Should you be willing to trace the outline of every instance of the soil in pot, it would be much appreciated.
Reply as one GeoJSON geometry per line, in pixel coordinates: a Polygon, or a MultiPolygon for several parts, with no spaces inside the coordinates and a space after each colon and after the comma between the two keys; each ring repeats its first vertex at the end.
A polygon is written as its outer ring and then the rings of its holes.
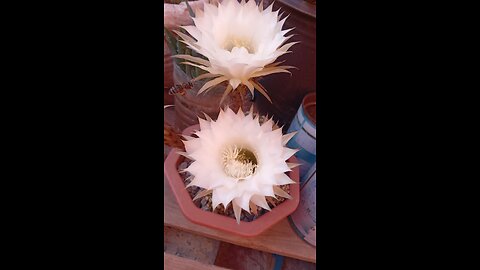
{"type": "MultiPolygon", "coordinates": [[[[240,220],[246,222],[250,222],[260,217],[269,211],[257,206],[256,213],[253,213],[256,211],[251,211],[251,213],[242,210],[240,220]]],[[[194,201],[195,205],[202,210],[212,212],[212,194],[209,194],[194,201]]],[[[233,210],[231,202],[225,209],[221,203],[213,212],[217,214],[227,216],[235,219],[235,216],[233,210]]],[[[287,199],[276,195],[276,197],[266,197],[268,205],[272,209],[284,202],[287,199]]],[[[200,192],[204,190],[204,189],[194,186],[186,188],[192,200],[200,192]]],[[[188,171],[183,173],[179,173],[184,182],[185,186],[186,186],[191,182],[190,177],[192,176],[188,171]]],[[[193,161],[187,159],[180,163],[178,167],[178,171],[181,171],[188,167],[193,161]]],[[[290,194],[289,184],[280,186],[286,193],[290,194]]]]}

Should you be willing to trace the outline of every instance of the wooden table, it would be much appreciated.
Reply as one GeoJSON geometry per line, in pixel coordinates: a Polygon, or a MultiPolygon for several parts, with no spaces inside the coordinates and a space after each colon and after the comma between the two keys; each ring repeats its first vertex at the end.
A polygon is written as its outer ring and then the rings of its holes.
{"type": "Polygon", "coordinates": [[[316,248],[310,245],[300,238],[293,230],[287,219],[282,221],[257,237],[247,238],[234,235],[223,232],[198,225],[191,222],[183,215],[170,188],[168,182],[164,177],[164,225],[207,237],[245,247],[302,260],[314,263],[316,263],[316,248]]]}
{"type": "Polygon", "coordinates": [[[164,253],[164,269],[185,270],[189,270],[193,269],[198,270],[229,270],[226,268],[220,267],[213,265],[208,265],[192,260],[180,257],[166,253],[164,253]]]}

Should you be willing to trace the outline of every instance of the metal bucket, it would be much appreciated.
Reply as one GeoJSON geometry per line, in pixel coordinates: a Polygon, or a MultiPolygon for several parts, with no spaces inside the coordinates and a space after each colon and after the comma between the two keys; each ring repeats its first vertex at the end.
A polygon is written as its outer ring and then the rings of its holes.
{"type": "Polygon", "coordinates": [[[316,162],[316,93],[309,93],[304,98],[300,107],[290,125],[288,132],[298,131],[298,133],[291,139],[287,145],[287,147],[301,149],[295,155],[301,164],[300,169],[300,181],[303,182],[306,175],[311,166],[316,162]]]}
{"type": "Polygon", "coordinates": [[[300,237],[312,245],[316,247],[316,164],[315,162],[308,173],[307,173],[305,181],[301,185],[301,193],[299,206],[293,214],[288,217],[294,229],[300,237]]]}

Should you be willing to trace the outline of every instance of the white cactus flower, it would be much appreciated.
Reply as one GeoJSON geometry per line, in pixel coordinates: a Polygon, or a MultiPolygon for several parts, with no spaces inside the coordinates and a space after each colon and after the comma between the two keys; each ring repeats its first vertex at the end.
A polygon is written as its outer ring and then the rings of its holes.
{"type": "Polygon", "coordinates": [[[250,208],[259,206],[265,209],[270,210],[265,197],[277,195],[288,198],[292,198],[278,186],[296,183],[285,174],[298,164],[293,164],[285,162],[298,150],[285,147],[286,143],[292,138],[295,133],[282,135],[282,129],[272,129],[274,123],[271,119],[260,125],[258,116],[254,117],[252,113],[246,115],[240,110],[236,114],[229,107],[225,111],[221,110],[217,121],[200,119],[200,130],[194,133],[198,138],[187,136],[184,142],[186,151],[183,155],[193,160],[192,164],[184,170],[192,174],[193,179],[187,187],[196,186],[205,189],[202,196],[212,193],[212,205],[213,211],[220,203],[226,208],[231,201],[237,222],[240,222],[241,209],[250,213],[250,208]]]}
{"type": "Polygon", "coordinates": [[[254,88],[271,101],[265,89],[257,82],[256,78],[274,73],[285,72],[290,73],[287,69],[294,67],[289,66],[280,66],[280,62],[273,63],[278,57],[288,52],[289,48],[297,42],[285,43],[292,36],[285,36],[291,29],[281,31],[287,17],[279,21],[278,10],[273,13],[271,5],[263,11],[263,1],[258,7],[254,0],[245,3],[244,0],[240,3],[236,0],[224,0],[218,6],[207,3],[204,4],[204,11],[197,10],[193,19],[195,26],[182,26],[191,36],[175,31],[191,49],[206,57],[208,60],[203,59],[189,55],[175,55],[174,57],[181,58],[191,62],[181,62],[197,67],[209,72],[194,79],[197,80],[211,78],[209,82],[205,83],[198,93],[206,92],[212,87],[226,81],[229,82],[224,96],[236,89],[241,84],[245,85],[253,95],[254,88]]]}

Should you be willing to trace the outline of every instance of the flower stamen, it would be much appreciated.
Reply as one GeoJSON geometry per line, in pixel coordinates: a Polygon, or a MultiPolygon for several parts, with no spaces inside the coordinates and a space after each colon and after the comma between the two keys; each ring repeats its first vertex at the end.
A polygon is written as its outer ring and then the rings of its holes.
{"type": "Polygon", "coordinates": [[[247,149],[238,147],[237,145],[232,145],[224,149],[222,157],[223,158],[222,162],[225,173],[229,176],[234,178],[238,180],[242,180],[249,176],[254,174],[258,164],[255,154],[251,151],[247,149]]]}
{"type": "Polygon", "coordinates": [[[224,45],[224,49],[228,51],[232,51],[235,47],[239,48],[243,47],[244,48],[251,54],[255,53],[255,51],[253,47],[250,42],[246,41],[246,39],[242,38],[231,37],[227,39],[224,45]]]}

